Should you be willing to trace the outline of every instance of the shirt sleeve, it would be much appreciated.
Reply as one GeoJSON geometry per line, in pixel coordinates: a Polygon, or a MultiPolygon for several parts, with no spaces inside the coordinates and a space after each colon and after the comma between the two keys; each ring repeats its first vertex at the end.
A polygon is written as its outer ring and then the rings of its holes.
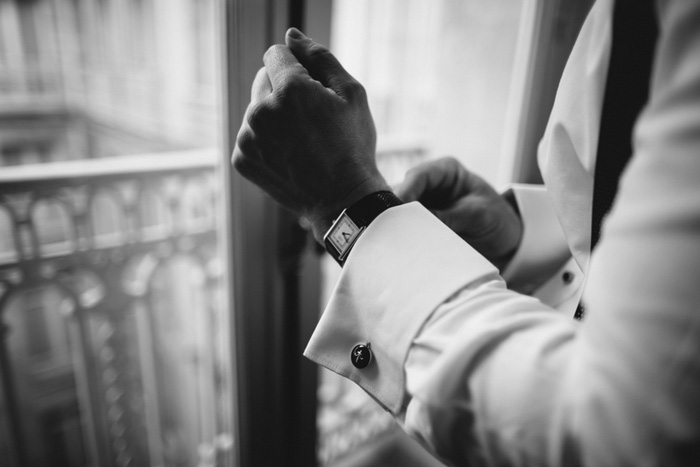
{"type": "Polygon", "coordinates": [[[377,218],[359,241],[346,264],[335,293],[307,349],[307,355],[357,382],[398,418],[409,432],[450,465],[567,466],[700,466],[700,222],[700,60],[700,2],[670,1],[658,2],[660,34],[650,100],[635,129],[635,154],[622,177],[616,202],[604,225],[601,241],[592,257],[585,299],[589,311],[582,325],[556,312],[534,298],[509,290],[491,265],[417,204],[393,208],[377,218]],[[370,343],[376,359],[366,369],[357,369],[350,364],[350,350],[355,343],[370,343]]]}
{"type": "Polygon", "coordinates": [[[553,276],[571,256],[567,241],[548,193],[544,185],[513,184],[508,193],[515,200],[523,225],[523,236],[520,244],[514,256],[502,272],[502,276],[512,289],[525,293],[531,293],[553,276]]]}

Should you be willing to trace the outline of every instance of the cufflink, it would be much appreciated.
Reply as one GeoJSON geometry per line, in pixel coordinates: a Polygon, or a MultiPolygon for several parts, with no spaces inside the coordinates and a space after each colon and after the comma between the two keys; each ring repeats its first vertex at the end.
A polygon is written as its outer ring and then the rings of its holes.
{"type": "Polygon", "coordinates": [[[565,271],[562,275],[562,280],[564,283],[565,284],[571,284],[574,280],[575,277],[573,273],[569,271],[565,271]]]}
{"type": "Polygon", "coordinates": [[[350,358],[352,363],[356,368],[361,369],[365,368],[371,363],[372,359],[372,352],[370,348],[370,344],[369,343],[365,344],[359,344],[354,347],[351,352],[350,358]]]}

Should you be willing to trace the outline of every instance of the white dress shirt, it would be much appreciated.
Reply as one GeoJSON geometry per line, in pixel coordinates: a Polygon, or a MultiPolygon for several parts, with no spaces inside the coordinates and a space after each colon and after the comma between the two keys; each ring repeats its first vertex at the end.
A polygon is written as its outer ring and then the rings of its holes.
{"type": "MultiPolygon", "coordinates": [[[[604,225],[600,243],[589,262],[590,211],[593,168],[604,83],[609,55],[612,1],[598,1],[586,21],[563,76],[550,122],[540,147],[540,163],[548,190],[547,199],[561,232],[532,237],[537,226],[526,227],[524,245],[505,274],[525,287],[534,276],[538,294],[547,286],[546,276],[566,266],[568,249],[579,272],[589,269],[584,298],[588,315],[582,325],[538,298],[510,290],[493,266],[416,202],[390,209],[376,219],[357,242],[346,263],[330,301],[305,352],[308,357],[357,383],[404,424],[405,429],[450,465],[579,466],[700,466],[700,2],[693,0],[657,1],[660,27],[649,103],[636,124],[633,157],[621,180],[616,202],[604,225]],[[359,343],[369,344],[375,358],[365,369],[355,369],[350,360],[351,349],[359,343]],[[541,252],[548,241],[556,253],[541,252]],[[527,268],[541,272],[529,276],[527,268]]],[[[576,303],[578,296],[563,302],[576,303]]]]}

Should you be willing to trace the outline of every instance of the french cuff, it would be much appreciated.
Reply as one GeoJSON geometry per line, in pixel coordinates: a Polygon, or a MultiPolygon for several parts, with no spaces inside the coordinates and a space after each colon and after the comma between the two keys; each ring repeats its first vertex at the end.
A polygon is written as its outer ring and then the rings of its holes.
{"type": "Polygon", "coordinates": [[[523,236],[520,244],[514,256],[502,272],[502,276],[508,284],[509,288],[525,293],[530,293],[540,286],[561,268],[571,255],[566,239],[555,210],[548,196],[546,188],[542,185],[513,184],[510,189],[510,193],[515,199],[523,224],[523,236]]]}
{"type": "Polygon", "coordinates": [[[420,204],[415,202],[389,209],[374,220],[357,242],[347,260],[328,304],[303,354],[313,361],[357,383],[386,409],[396,415],[402,410],[405,394],[405,380],[404,365],[411,344],[422,325],[439,305],[467,285],[484,276],[498,274],[496,268],[449,229],[420,204]],[[368,347],[372,356],[370,364],[360,369],[351,362],[351,353],[359,344],[368,347]]]}

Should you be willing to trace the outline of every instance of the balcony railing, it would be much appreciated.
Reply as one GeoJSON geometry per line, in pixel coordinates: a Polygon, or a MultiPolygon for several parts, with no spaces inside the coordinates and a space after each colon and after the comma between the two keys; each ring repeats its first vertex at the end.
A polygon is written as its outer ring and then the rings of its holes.
{"type": "Polygon", "coordinates": [[[231,383],[226,319],[218,302],[222,285],[216,226],[215,150],[198,151],[12,167],[0,170],[0,425],[0,466],[191,466],[224,465],[231,448],[231,383]]]}
{"type": "MultiPolygon", "coordinates": [[[[215,161],[215,150],[193,151],[0,168],[0,340],[0,466],[188,466],[227,465],[232,446],[231,427],[232,402],[227,320],[231,318],[219,305],[223,254],[217,251],[215,161]]],[[[319,455],[321,462],[335,458],[391,424],[373,402],[338,379],[324,379],[319,411],[319,455]]],[[[396,182],[407,168],[426,157],[419,144],[383,144],[377,157],[380,167],[388,179],[396,182]]]]}

